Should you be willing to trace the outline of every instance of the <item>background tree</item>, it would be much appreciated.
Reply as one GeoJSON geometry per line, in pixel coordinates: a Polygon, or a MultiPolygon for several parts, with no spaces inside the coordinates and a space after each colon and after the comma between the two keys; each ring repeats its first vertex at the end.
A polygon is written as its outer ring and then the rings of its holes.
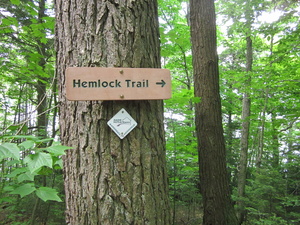
{"type": "Polygon", "coordinates": [[[243,223],[245,214],[244,203],[243,199],[245,194],[245,190],[247,169],[248,147],[249,143],[248,138],[249,140],[250,119],[251,111],[251,98],[249,90],[251,86],[251,76],[253,61],[253,55],[252,32],[252,25],[254,18],[254,11],[255,5],[250,4],[247,0],[245,7],[242,11],[244,11],[245,25],[246,52],[246,61],[245,76],[246,78],[244,83],[245,89],[243,90],[242,111],[241,119],[242,121],[241,137],[240,142],[240,155],[238,171],[237,178],[238,185],[237,190],[238,194],[237,209],[237,215],[239,224],[243,223]]]}
{"type": "Polygon", "coordinates": [[[67,223],[74,224],[141,224],[145,223],[162,224],[170,224],[167,177],[165,157],[165,146],[163,120],[163,101],[84,101],[70,102],[65,99],[65,69],[69,66],[90,67],[94,66],[111,67],[137,67],[160,68],[160,54],[157,5],[157,1],[88,1],[58,1],[56,3],[57,41],[57,73],[59,77],[61,110],[60,121],[61,137],[65,145],[72,146],[73,150],[69,151],[64,159],[65,173],[65,186],[67,210],[67,223]],[[120,140],[105,123],[117,112],[124,107],[139,124],[125,139],[120,140]]]}
{"type": "Polygon", "coordinates": [[[55,108],[56,100],[55,94],[56,88],[54,84],[54,52],[53,38],[54,28],[53,5],[43,0],[38,1],[32,0],[22,1],[1,1],[0,6],[0,45],[1,51],[0,56],[1,90],[0,97],[1,101],[0,118],[1,130],[0,143],[5,145],[9,142],[8,146],[12,146],[11,152],[18,152],[19,157],[8,156],[4,146],[0,151],[1,174],[0,203],[5,205],[4,216],[0,220],[8,223],[19,220],[28,220],[32,224],[39,222],[49,222],[55,220],[61,222],[60,218],[63,213],[59,212],[64,205],[47,199],[41,199],[36,193],[41,193],[42,188],[57,188],[62,190],[62,183],[58,180],[62,178],[61,167],[56,162],[57,156],[46,154],[41,148],[50,146],[54,143],[52,139],[45,140],[45,137],[55,137],[57,130],[56,118],[58,113],[55,108]],[[29,170],[28,163],[32,165],[43,158],[44,164],[36,171],[29,170]],[[19,194],[22,199],[15,195],[9,196],[10,193],[19,194]],[[46,155],[49,161],[44,160],[46,155]],[[23,211],[22,215],[17,213],[23,211]]]}
{"type": "MultiPolygon", "coordinates": [[[[289,95],[289,91],[285,88],[292,88],[293,92],[299,90],[294,85],[293,81],[297,82],[297,72],[281,60],[282,43],[288,43],[286,37],[290,37],[299,32],[299,27],[294,22],[299,16],[296,9],[299,4],[295,2],[287,2],[280,4],[273,2],[263,3],[254,1],[246,3],[237,1],[217,2],[222,5],[218,11],[224,16],[220,17],[230,23],[220,42],[225,49],[221,54],[221,76],[224,84],[230,84],[230,89],[222,84],[222,89],[227,91],[222,93],[224,99],[235,102],[230,106],[224,104],[223,112],[226,116],[229,111],[235,125],[234,131],[227,135],[232,141],[228,143],[233,151],[230,157],[236,157],[239,153],[233,149],[238,149],[238,141],[241,137],[241,127],[242,121],[240,115],[242,94],[246,90],[251,97],[251,113],[248,119],[250,121],[248,145],[248,156],[244,160],[244,164],[248,167],[244,172],[245,196],[235,199],[239,202],[244,203],[245,223],[280,223],[284,224],[284,221],[296,221],[289,213],[285,214],[286,210],[282,205],[294,203],[284,201],[282,196],[291,196],[283,191],[284,181],[283,171],[290,164],[284,159],[286,142],[284,136],[279,130],[292,129],[296,129],[293,121],[298,121],[297,108],[291,107],[288,99],[283,99],[279,96],[284,92],[289,95]],[[246,48],[246,35],[249,30],[245,24],[245,14],[251,12],[251,24],[253,56],[251,77],[252,83],[246,89],[245,82],[248,76],[245,76],[246,48]],[[282,116],[283,108],[291,110],[290,117],[282,116]],[[289,75],[285,78],[285,72],[278,68],[287,68],[289,75]],[[268,176],[273,178],[274,183],[270,182],[268,176]],[[276,185],[275,189],[269,188],[276,185]]],[[[285,49],[291,49],[291,55],[287,54],[285,59],[290,59],[292,64],[296,63],[292,55],[296,45],[292,44],[285,49]]],[[[236,172],[237,165],[230,163],[233,176],[236,172]]],[[[232,183],[235,190],[239,183],[233,178],[232,183]]],[[[238,194],[234,192],[234,197],[238,194]]],[[[298,208],[294,204],[294,209],[298,208]]],[[[231,162],[235,162],[229,158],[231,162]]]]}
{"type": "Polygon", "coordinates": [[[192,44],[195,92],[195,96],[200,98],[200,103],[196,104],[195,118],[198,142],[201,194],[202,192],[204,209],[203,224],[228,224],[232,225],[237,224],[235,213],[231,199],[231,194],[226,166],[226,158],[225,143],[223,133],[221,110],[221,102],[219,90],[219,78],[216,33],[216,22],[214,1],[210,0],[203,1],[191,0],[190,5],[191,36],[192,44]]]}
{"type": "Polygon", "coordinates": [[[199,172],[197,146],[194,117],[194,104],[198,99],[194,97],[193,76],[190,36],[190,30],[187,19],[188,11],[188,5],[186,1],[174,0],[159,1],[160,33],[161,31],[161,52],[163,67],[172,70],[172,98],[165,101],[165,126],[167,134],[167,164],[169,179],[170,197],[172,212],[172,224],[189,223],[201,223],[201,196],[199,188],[199,172]]]}

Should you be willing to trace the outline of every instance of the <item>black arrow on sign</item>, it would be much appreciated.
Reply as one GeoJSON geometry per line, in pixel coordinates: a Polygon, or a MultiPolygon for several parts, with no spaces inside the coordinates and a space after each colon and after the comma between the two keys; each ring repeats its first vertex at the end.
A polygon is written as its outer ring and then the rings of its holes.
{"type": "Polygon", "coordinates": [[[164,80],[161,80],[161,82],[156,82],[156,85],[161,85],[161,87],[164,87],[165,83],[166,84],[164,80]]]}

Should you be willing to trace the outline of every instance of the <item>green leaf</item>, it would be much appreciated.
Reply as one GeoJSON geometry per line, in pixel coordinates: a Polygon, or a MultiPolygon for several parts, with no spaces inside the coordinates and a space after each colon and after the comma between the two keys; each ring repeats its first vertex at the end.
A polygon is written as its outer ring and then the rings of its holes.
{"type": "Polygon", "coordinates": [[[12,4],[19,5],[20,4],[20,0],[10,0],[12,4]]]}
{"type": "Polygon", "coordinates": [[[58,169],[62,169],[63,167],[63,160],[62,159],[58,159],[55,163],[56,166],[57,164],[60,168],[58,169]]]}
{"type": "Polygon", "coordinates": [[[34,181],[34,177],[38,174],[34,173],[30,173],[28,170],[28,172],[21,174],[17,177],[18,182],[20,183],[24,181],[34,181]]]}
{"type": "Polygon", "coordinates": [[[35,142],[31,140],[26,140],[28,141],[25,141],[18,145],[24,147],[24,149],[29,149],[33,148],[33,147],[35,143],[35,142]]]}
{"type": "Polygon", "coordinates": [[[201,98],[199,97],[192,97],[191,99],[193,103],[200,103],[201,102],[201,98]]]}
{"type": "Polygon", "coordinates": [[[39,171],[38,169],[38,175],[51,176],[49,175],[53,174],[53,168],[46,167],[42,167],[39,171]]]}
{"type": "Polygon", "coordinates": [[[44,166],[48,166],[48,167],[52,168],[52,163],[53,163],[51,155],[43,152],[39,152],[39,153],[32,155],[27,156],[24,160],[28,165],[28,167],[31,173],[33,173],[40,169],[40,168],[44,166]]]}
{"type": "Polygon", "coordinates": [[[7,167],[12,166],[16,164],[21,162],[18,160],[12,160],[10,161],[6,161],[6,166],[9,166],[7,167]]]}
{"type": "Polygon", "coordinates": [[[57,193],[59,193],[56,190],[48,187],[41,187],[37,189],[36,194],[39,198],[46,202],[46,201],[51,200],[59,202],[62,202],[61,198],[59,197],[57,193]]]}
{"type": "Polygon", "coordinates": [[[5,143],[1,145],[0,146],[0,160],[4,159],[5,158],[9,158],[9,157],[13,158],[17,160],[20,158],[20,150],[16,144],[12,143],[5,143]]]}
{"type": "Polygon", "coordinates": [[[14,205],[13,201],[14,203],[15,199],[10,197],[11,196],[7,197],[1,197],[0,200],[0,204],[4,203],[5,201],[6,205],[8,203],[13,203],[14,205]]]}
{"type": "Polygon", "coordinates": [[[20,167],[22,168],[17,168],[11,172],[11,173],[6,175],[5,177],[11,178],[15,177],[20,174],[25,172],[29,170],[25,167],[20,167]]]}
{"type": "Polygon", "coordinates": [[[65,155],[65,152],[63,151],[70,149],[72,149],[72,147],[71,147],[60,145],[53,146],[53,145],[45,149],[46,150],[51,153],[55,156],[58,156],[65,155]]]}
{"type": "MultiPolygon", "coordinates": [[[[7,136],[6,138],[13,139],[25,139],[29,140],[38,141],[39,139],[40,138],[30,135],[15,135],[11,136],[7,136]]],[[[19,128],[18,126],[17,128],[19,128]]]]}
{"type": "Polygon", "coordinates": [[[14,190],[15,188],[13,186],[9,185],[5,186],[3,188],[4,193],[5,192],[10,192],[14,190]]]}
{"type": "Polygon", "coordinates": [[[44,143],[49,142],[53,140],[53,138],[47,138],[43,139],[36,141],[38,143],[44,143]]]}
{"type": "Polygon", "coordinates": [[[22,199],[25,195],[26,196],[30,194],[36,190],[36,188],[35,188],[33,183],[29,183],[25,184],[21,186],[20,186],[12,191],[12,192],[9,193],[12,194],[19,194],[21,197],[22,199]]]}

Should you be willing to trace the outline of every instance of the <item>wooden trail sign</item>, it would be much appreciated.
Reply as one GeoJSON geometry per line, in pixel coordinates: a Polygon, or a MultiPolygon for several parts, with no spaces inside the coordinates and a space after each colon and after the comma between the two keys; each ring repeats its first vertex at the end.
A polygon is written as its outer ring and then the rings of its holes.
{"type": "Polygon", "coordinates": [[[88,67],[70,67],[66,69],[66,96],[68,100],[147,100],[167,99],[171,98],[171,82],[170,71],[166,69],[146,68],[110,68],[88,67]]]}

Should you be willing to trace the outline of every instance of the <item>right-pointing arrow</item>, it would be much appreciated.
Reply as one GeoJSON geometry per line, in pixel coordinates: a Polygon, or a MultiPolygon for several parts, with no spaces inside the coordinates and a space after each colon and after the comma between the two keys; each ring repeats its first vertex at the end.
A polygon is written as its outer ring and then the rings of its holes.
{"type": "Polygon", "coordinates": [[[156,82],[156,85],[161,85],[161,87],[164,87],[165,83],[166,84],[164,80],[161,80],[161,82],[156,82]]]}

